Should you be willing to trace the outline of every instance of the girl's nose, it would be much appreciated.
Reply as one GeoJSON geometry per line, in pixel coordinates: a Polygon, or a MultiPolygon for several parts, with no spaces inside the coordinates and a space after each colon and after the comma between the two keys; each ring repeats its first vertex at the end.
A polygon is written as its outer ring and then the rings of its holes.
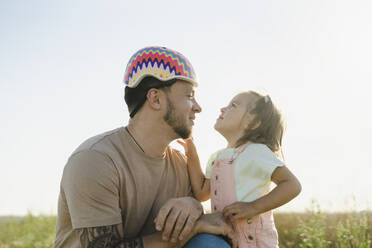
{"type": "Polygon", "coordinates": [[[226,109],[226,107],[224,107],[219,110],[223,113],[224,113],[226,109]]]}

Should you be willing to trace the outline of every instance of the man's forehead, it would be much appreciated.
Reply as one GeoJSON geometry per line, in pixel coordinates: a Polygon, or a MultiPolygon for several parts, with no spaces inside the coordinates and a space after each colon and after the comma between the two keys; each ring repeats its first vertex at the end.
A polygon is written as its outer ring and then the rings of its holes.
{"type": "Polygon", "coordinates": [[[174,88],[177,90],[184,91],[189,91],[187,92],[194,91],[194,87],[192,83],[185,81],[179,80],[174,84],[174,88]]]}

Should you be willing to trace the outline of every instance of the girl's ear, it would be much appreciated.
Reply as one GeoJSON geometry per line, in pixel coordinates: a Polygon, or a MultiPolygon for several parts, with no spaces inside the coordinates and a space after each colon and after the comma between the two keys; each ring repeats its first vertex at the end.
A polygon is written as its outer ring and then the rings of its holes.
{"type": "Polygon", "coordinates": [[[253,129],[253,130],[258,128],[261,124],[261,121],[257,121],[253,126],[253,127],[250,128],[253,129]]]}
{"type": "Polygon", "coordinates": [[[160,95],[161,93],[159,89],[153,88],[148,91],[146,96],[148,101],[149,106],[153,109],[155,110],[159,110],[161,106],[160,105],[160,95]]]}
{"type": "Polygon", "coordinates": [[[244,123],[245,121],[244,125],[244,129],[248,129],[253,130],[257,128],[261,125],[261,121],[255,120],[255,116],[253,115],[248,114],[245,116],[244,123]]]}

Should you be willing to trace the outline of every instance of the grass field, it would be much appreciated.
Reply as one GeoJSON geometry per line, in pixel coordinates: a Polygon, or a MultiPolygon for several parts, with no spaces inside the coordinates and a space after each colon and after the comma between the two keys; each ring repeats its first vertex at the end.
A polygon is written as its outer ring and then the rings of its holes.
{"type": "MultiPolygon", "coordinates": [[[[326,213],[318,211],[310,211],[306,213],[275,213],[275,220],[279,235],[280,248],[304,247],[309,248],[372,248],[372,212],[326,213]]],[[[34,216],[30,214],[25,217],[0,217],[0,248],[41,248],[52,247],[55,232],[56,216],[34,216]]]]}

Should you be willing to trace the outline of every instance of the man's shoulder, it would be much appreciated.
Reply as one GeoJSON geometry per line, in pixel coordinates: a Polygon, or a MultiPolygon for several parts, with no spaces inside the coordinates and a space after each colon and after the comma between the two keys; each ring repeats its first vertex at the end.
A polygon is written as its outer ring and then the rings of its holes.
{"type": "Polygon", "coordinates": [[[174,148],[170,146],[168,146],[168,152],[169,156],[182,159],[182,160],[186,161],[186,157],[181,151],[174,148]]]}
{"type": "Polygon", "coordinates": [[[92,150],[100,151],[101,146],[112,142],[107,142],[108,140],[112,140],[111,137],[114,136],[118,135],[124,128],[125,127],[120,127],[94,136],[86,140],[76,148],[74,152],[70,155],[72,156],[83,151],[87,151],[92,150]]]}
{"type": "Polygon", "coordinates": [[[117,128],[112,130],[111,130],[92,137],[86,140],[80,145],[75,150],[69,157],[64,169],[64,177],[70,178],[74,178],[76,176],[73,174],[80,174],[82,175],[88,173],[85,171],[94,171],[96,175],[100,175],[111,172],[114,175],[116,170],[115,164],[110,153],[112,149],[120,140],[121,132],[123,128],[117,128]],[[102,171],[99,174],[98,171],[102,171]],[[106,169],[110,168],[110,170],[106,169]]]}
{"type": "Polygon", "coordinates": [[[168,146],[168,153],[172,160],[177,160],[177,162],[179,162],[183,164],[184,163],[186,163],[187,159],[187,158],[181,151],[170,146],[168,146]]]}

